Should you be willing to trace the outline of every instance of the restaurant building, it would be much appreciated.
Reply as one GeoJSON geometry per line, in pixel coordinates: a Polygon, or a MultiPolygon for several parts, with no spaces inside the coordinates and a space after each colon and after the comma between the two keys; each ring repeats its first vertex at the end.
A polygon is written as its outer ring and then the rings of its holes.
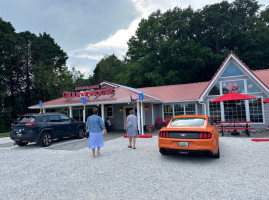
{"type": "MultiPolygon", "coordinates": [[[[139,130],[143,133],[145,126],[156,123],[157,118],[166,119],[177,115],[196,114],[209,115],[214,122],[225,121],[252,121],[251,126],[257,129],[269,127],[269,105],[262,102],[269,97],[269,69],[253,71],[240,60],[234,53],[230,53],[210,81],[186,84],[163,86],[139,88],[133,88],[114,83],[103,81],[97,85],[93,86],[77,87],[74,92],[63,92],[63,97],[42,103],[42,111],[64,109],[69,116],[80,121],[84,121],[86,117],[90,115],[93,107],[98,107],[100,111],[100,115],[104,121],[108,117],[112,123],[112,130],[124,130],[126,117],[130,109],[134,109],[140,123],[139,130]],[[229,92],[232,91],[245,94],[257,97],[250,100],[242,100],[222,102],[209,102],[229,92]],[[82,102],[82,98],[86,98],[86,102],[82,102]],[[85,115],[82,114],[85,106],[85,115]]],[[[40,109],[39,105],[35,105],[28,108],[31,109],[40,109]]]]}

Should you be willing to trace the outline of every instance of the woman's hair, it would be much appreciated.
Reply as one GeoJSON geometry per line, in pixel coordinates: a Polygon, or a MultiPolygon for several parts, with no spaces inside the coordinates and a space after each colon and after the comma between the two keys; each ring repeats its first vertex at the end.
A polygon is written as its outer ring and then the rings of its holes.
{"type": "Polygon", "coordinates": [[[134,114],[134,110],[130,110],[129,113],[130,114],[134,114]]]}
{"type": "Polygon", "coordinates": [[[93,112],[92,110],[93,114],[97,114],[98,112],[98,108],[93,108],[93,112]]]}

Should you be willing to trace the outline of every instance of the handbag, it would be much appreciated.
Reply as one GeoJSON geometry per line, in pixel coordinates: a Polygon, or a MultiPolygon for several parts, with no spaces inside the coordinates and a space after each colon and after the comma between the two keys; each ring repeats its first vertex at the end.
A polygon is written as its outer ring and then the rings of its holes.
{"type": "Polygon", "coordinates": [[[129,120],[127,124],[127,128],[129,128],[134,124],[129,120]]]}

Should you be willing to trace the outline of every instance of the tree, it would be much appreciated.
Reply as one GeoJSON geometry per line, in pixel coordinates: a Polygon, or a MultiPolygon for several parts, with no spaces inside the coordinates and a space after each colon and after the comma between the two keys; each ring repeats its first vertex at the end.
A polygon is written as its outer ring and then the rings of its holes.
{"type": "Polygon", "coordinates": [[[94,69],[93,79],[95,83],[98,83],[104,80],[112,82],[119,72],[120,73],[122,67],[122,63],[113,53],[112,55],[108,55],[101,59],[101,61],[97,63],[95,70],[94,69]]]}

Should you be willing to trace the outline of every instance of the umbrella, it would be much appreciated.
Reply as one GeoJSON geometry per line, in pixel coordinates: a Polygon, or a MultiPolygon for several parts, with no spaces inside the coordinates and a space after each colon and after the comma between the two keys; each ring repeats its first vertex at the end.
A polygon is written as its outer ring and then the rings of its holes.
{"type": "Polygon", "coordinates": [[[265,100],[264,99],[263,103],[269,103],[269,98],[265,100]]]}
{"type": "Polygon", "coordinates": [[[209,102],[215,102],[228,101],[243,100],[247,100],[256,98],[258,97],[248,95],[242,94],[235,92],[230,92],[228,93],[223,95],[209,102]]]}

